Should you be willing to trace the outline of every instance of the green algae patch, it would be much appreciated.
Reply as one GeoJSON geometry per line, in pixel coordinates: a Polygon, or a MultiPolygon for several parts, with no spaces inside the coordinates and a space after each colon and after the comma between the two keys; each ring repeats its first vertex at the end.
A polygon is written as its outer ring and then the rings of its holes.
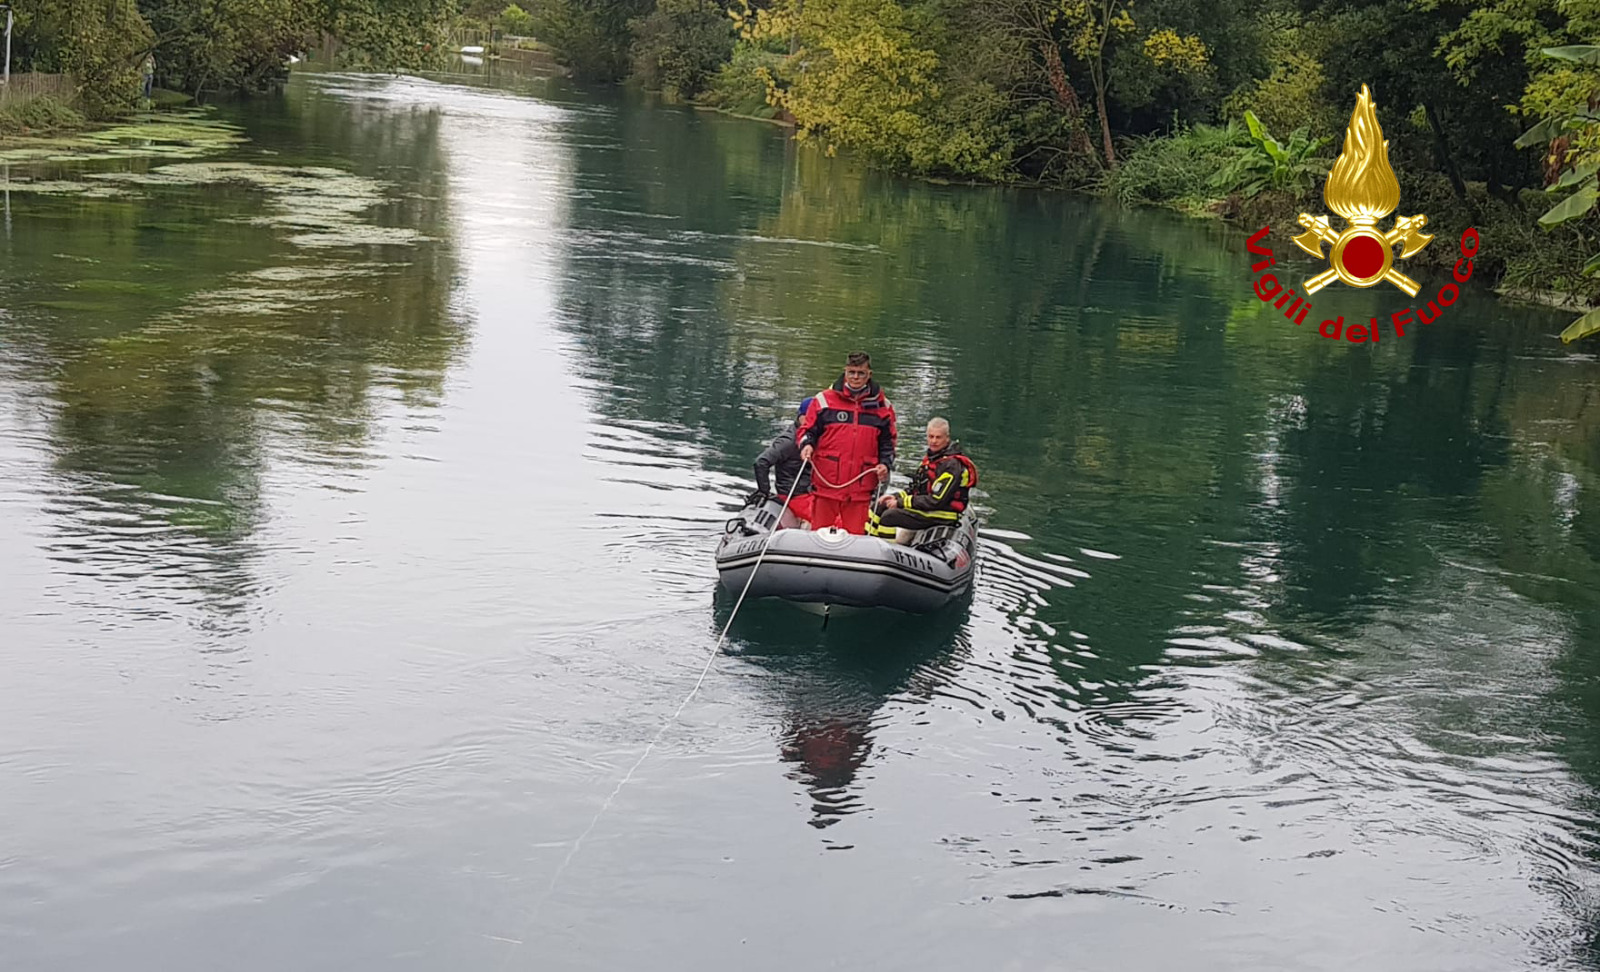
{"type": "Polygon", "coordinates": [[[351,264],[338,267],[314,266],[277,266],[249,272],[242,276],[256,280],[283,283],[305,283],[355,277],[374,277],[391,268],[405,268],[405,264],[371,262],[373,263],[351,264]]]}
{"type": "Polygon", "coordinates": [[[332,265],[291,263],[234,274],[229,280],[232,285],[191,294],[182,308],[158,322],[157,330],[183,330],[193,321],[233,317],[267,318],[274,317],[292,318],[296,314],[361,299],[366,290],[350,285],[359,280],[368,280],[404,269],[408,264],[371,261],[332,265]]]}
{"type": "Polygon", "coordinates": [[[113,313],[117,308],[117,304],[86,300],[51,299],[30,301],[32,306],[51,310],[87,313],[113,313]]]}
{"type": "MultiPolygon", "coordinates": [[[[364,212],[386,201],[384,183],[334,168],[311,166],[295,167],[236,162],[188,162],[163,165],[144,172],[128,171],[89,173],[81,184],[68,181],[32,183],[34,190],[81,195],[90,198],[113,198],[151,189],[231,184],[251,187],[265,193],[269,211],[262,215],[219,220],[274,228],[287,232],[290,245],[315,249],[373,246],[409,246],[432,239],[411,228],[374,225],[361,219],[364,212]]],[[[151,222],[151,228],[174,232],[194,232],[189,226],[151,222]]]]}
{"type": "Polygon", "coordinates": [[[0,188],[13,193],[28,193],[42,195],[78,197],[89,199],[111,199],[132,197],[133,193],[118,186],[110,186],[66,180],[13,179],[0,183],[0,188]]]}
{"type": "Polygon", "coordinates": [[[288,231],[290,244],[311,249],[378,245],[410,245],[430,239],[410,228],[378,226],[362,221],[360,214],[384,202],[384,183],[327,167],[290,167],[235,163],[189,163],[164,166],[155,172],[166,179],[186,179],[196,183],[244,183],[266,192],[271,212],[241,221],[288,231]]]}
{"type": "Polygon", "coordinates": [[[240,127],[210,117],[206,110],[138,114],[122,123],[69,137],[34,138],[0,141],[0,164],[14,164],[93,161],[101,159],[134,158],[193,158],[230,149],[247,141],[240,127]]]}
{"type": "Polygon", "coordinates": [[[140,281],[90,278],[77,280],[66,284],[67,289],[85,293],[100,293],[120,295],[145,295],[158,292],[160,288],[150,283],[140,281]]]}

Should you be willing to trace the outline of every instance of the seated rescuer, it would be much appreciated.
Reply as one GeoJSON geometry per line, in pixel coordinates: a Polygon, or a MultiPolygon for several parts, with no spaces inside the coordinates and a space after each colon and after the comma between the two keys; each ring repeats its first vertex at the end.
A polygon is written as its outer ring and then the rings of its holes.
{"type": "Polygon", "coordinates": [[[777,435],[772,442],[755,461],[754,470],[757,490],[746,499],[747,503],[755,502],[765,496],[788,497],[792,486],[794,492],[788,506],[801,521],[810,521],[812,512],[811,477],[810,468],[803,463],[794,433],[813,401],[810,397],[801,402],[792,428],[777,435]],[[769,480],[769,471],[775,482],[769,480]],[[795,485],[797,475],[800,481],[795,485]]]}
{"type": "Polygon", "coordinates": [[[955,522],[966,506],[970,489],[977,483],[978,475],[974,463],[962,453],[959,443],[951,443],[949,422],[940,416],[929,420],[927,428],[927,450],[908,490],[888,494],[880,498],[873,512],[867,532],[880,537],[895,539],[897,529],[917,530],[955,522]]]}

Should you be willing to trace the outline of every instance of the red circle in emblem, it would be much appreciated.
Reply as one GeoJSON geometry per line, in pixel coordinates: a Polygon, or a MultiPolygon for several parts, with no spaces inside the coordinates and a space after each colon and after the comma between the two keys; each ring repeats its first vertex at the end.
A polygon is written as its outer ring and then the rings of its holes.
{"type": "Polygon", "coordinates": [[[1355,277],[1364,280],[1378,274],[1383,268],[1384,260],[1383,245],[1379,240],[1371,236],[1362,235],[1351,238],[1344,248],[1341,255],[1344,268],[1355,277]]]}

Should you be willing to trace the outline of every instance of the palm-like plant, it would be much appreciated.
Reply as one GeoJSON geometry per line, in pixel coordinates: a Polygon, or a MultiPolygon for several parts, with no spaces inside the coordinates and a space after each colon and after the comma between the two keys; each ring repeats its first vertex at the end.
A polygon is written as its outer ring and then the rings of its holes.
{"type": "MultiPolygon", "coordinates": [[[[1600,197],[1600,152],[1595,147],[1600,135],[1600,90],[1590,95],[1587,106],[1576,110],[1554,113],[1517,139],[1515,146],[1525,148],[1545,144],[1550,147],[1551,170],[1562,174],[1547,187],[1549,194],[1576,187],[1540,217],[1540,225],[1551,227],[1586,216],[1595,208],[1600,197]]],[[[1541,50],[1545,56],[1583,66],[1600,67],[1600,45],[1574,45],[1541,50]]],[[[1600,309],[1590,310],[1561,333],[1562,342],[1567,343],[1600,331],[1600,309]]],[[[1600,252],[1590,256],[1582,271],[1585,276],[1600,276],[1600,252]]]]}
{"type": "Polygon", "coordinates": [[[1310,138],[1307,128],[1296,129],[1283,144],[1268,132],[1264,125],[1252,111],[1246,110],[1244,116],[1253,144],[1241,151],[1218,171],[1211,181],[1214,188],[1241,192],[1247,199],[1269,189],[1301,196],[1310,191],[1318,179],[1326,175],[1331,161],[1316,154],[1330,142],[1329,138],[1310,138]]]}

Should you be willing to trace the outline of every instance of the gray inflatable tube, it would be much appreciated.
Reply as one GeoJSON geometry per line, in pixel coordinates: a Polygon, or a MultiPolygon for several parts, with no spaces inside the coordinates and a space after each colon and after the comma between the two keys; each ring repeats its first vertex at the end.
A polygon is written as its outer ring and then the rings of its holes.
{"type": "Polygon", "coordinates": [[[793,515],[776,498],[748,508],[728,521],[715,556],[722,586],[736,596],[742,591],[759,561],[748,597],[780,598],[796,602],[864,608],[881,607],[912,613],[930,613],[963,596],[970,587],[976,558],[977,521],[970,509],[954,524],[912,534],[909,546],[874,537],[853,535],[833,527],[818,531],[799,529],[793,515]],[[763,557],[761,553],[774,527],[777,531],[763,557]]]}

